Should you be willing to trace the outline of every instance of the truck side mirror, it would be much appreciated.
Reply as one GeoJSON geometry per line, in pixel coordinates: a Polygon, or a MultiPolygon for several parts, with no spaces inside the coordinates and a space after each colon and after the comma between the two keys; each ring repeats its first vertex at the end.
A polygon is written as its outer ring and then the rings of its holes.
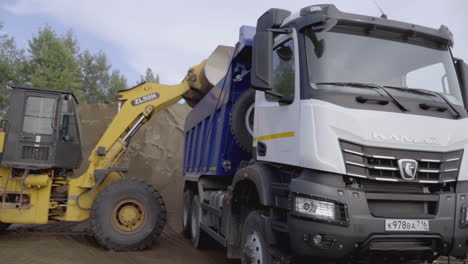
{"type": "Polygon", "coordinates": [[[269,31],[263,32],[257,32],[254,38],[252,57],[252,61],[251,84],[254,89],[264,91],[271,90],[272,76],[272,66],[273,44],[273,32],[269,31]]]}
{"type": "Polygon", "coordinates": [[[460,84],[461,91],[463,99],[463,103],[468,110],[468,65],[464,61],[460,59],[455,59],[455,64],[460,84]]]}

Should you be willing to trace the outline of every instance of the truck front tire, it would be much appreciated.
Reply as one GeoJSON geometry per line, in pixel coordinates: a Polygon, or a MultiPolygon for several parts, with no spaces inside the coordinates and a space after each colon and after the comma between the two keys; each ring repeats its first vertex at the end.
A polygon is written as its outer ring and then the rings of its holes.
{"type": "Polygon", "coordinates": [[[102,247],[118,251],[127,251],[142,250],[150,247],[160,235],[163,229],[166,219],[166,208],[161,196],[154,187],[139,180],[133,179],[124,179],[115,182],[104,188],[95,201],[92,208],[91,217],[91,227],[97,241],[102,247]]]}
{"type": "Polygon", "coordinates": [[[7,228],[8,230],[8,227],[12,224],[4,223],[0,222],[0,232],[2,232],[6,230],[7,228]]]}
{"type": "Polygon", "coordinates": [[[272,255],[271,256],[271,251],[266,239],[266,235],[265,227],[262,223],[261,216],[261,211],[257,211],[250,212],[245,221],[243,227],[242,233],[241,256],[241,264],[272,264],[274,259],[272,255]]]}

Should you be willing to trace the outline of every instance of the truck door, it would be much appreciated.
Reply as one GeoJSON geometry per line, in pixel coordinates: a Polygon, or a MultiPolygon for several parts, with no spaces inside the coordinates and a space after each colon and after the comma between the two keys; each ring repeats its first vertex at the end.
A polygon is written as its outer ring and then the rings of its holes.
{"type": "Polygon", "coordinates": [[[293,99],[291,103],[280,103],[279,98],[269,95],[262,91],[256,91],[255,108],[254,133],[254,146],[257,152],[257,159],[267,161],[275,162],[292,165],[298,165],[298,137],[300,100],[299,85],[299,63],[297,43],[297,35],[294,30],[291,34],[281,35],[275,38],[272,63],[272,91],[281,94],[285,98],[293,99]]]}

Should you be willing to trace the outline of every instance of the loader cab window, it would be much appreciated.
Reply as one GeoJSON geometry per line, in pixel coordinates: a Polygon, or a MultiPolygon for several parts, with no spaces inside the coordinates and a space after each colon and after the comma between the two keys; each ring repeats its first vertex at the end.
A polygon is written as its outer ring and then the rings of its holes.
{"type": "MultiPolygon", "coordinates": [[[[290,39],[276,46],[273,52],[272,78],[272,90],[286,97],[294,97],[295,81],[294,54],[294,43],[292,39],[290,39]]],[[[269,101],[278,101],[279,98],[266,95],[266,99],[269,101]]]]}
{"type": "Polygon", "coordinates": [[[35,97],[27,97],[26,103],[26,107],[23,122],[23,132],[26,133],[44,135],[52,135],[53,133],[54,121],[56,105],[56,100],[52,98],[47,98],[35,97]]]}
{"type": "Polygon", "coordinates": [[[66,98],[63,100],[60,118],[60,137],[61,141],[74,143],[78,142],[79,137],[78,126],[75,111],[73,99],[66,98]]]}

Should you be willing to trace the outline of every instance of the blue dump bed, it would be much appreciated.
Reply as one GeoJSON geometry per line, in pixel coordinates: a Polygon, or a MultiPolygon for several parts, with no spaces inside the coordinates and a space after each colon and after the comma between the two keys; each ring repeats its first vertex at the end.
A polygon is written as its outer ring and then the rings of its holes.
{"type": "Polygon", "coordinates": [[[241,150],[230,132],[230,118],[232,105],[241,94],[250,87],[250,71],[253,36],[255,33],[255,27],[243,26],[240,29],[240,39],[236,46],[229,69],[225,77],[214,87],[205,96],[192,110],[186,118],[185,127],[184,162],[184,176],[199,175],[210,175],[233,176],[242,161],[250,160],[251,155],[241,150]]]}

